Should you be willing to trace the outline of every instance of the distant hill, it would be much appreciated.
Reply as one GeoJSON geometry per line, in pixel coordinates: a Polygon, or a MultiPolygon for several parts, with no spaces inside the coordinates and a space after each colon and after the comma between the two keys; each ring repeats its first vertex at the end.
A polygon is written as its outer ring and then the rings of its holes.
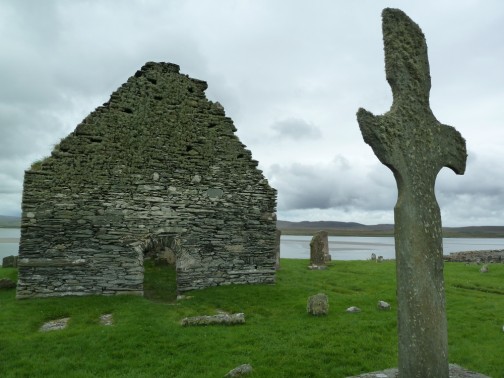
{"type": "MultiPolygon", "coordinates": [[[[298,235],[311,235],[317,231],[324,230],[334,236],[393,236],[394,232],[394,224],[383,224],[369,225],[353,222],[327,221],[308,221],[294,222],[278,220],[277,227],[283,234],[298,235]]],[[[443,235],[446,237],[480,237],[489,238],[493,237],[500,238],[504,238],[504,226],[469,226],[465,227],[443,227],[443,235]]],[[[21,223],[21,217],[0,215],[0,228],[19,228],[21,223]]]]}
{"type": "Polygon", "coordinates": [[[325,230],[331,235],[338,235],[343,236],[347,235],[364,236],[392,236],[394,231],[394,226],[391,224],[365,225],[360,223],[352,222],[326,221],[308,221],[294,222],[279,220],[277,222],[277,228],[285,234],[310,235],[319,230],[325,230]]]}
{"type": "Polygon", "coordinates": [[[19,218],[21,217],[0,215],[0,228],[19,228],[21,224],[21,219],[19,218]]]}
{"type": "MultiPolygon", "coordinates": [[[[310,235],[319,230],[326,230],[330,235],[337,236],[393,236],[394,232],[394,224],[388,224],[366,225],[354,222],[324,221],[308,221],[294,222],[279,220],[277,222],[277,228],[285,234],[296,235],[310,235]]],[[[504,226],[471,226],[467,227],[443,227],[443,236],[448,237],[486,237],[484,238],[495,237],[504,238],[504,226]]]]}

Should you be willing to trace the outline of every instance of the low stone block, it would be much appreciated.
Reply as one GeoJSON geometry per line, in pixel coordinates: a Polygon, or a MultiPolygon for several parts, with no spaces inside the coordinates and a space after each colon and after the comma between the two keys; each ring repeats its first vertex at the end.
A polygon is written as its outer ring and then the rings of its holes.
{"type": "Polygon", "coordinates": [[[2,267],[5,268],[15,268],[17,267],[17,263],[18,257],[16,256],[10,255],[12,256],[7,256],[3,258],[2,263],[2,267]]]}
{"type": "Polygon", "coordinates": [[[327,315],[329,310],[328,296],[326,294],[320,293],[309,297],[307,303],[307,312],[312,315],[317,316],[323,315],[327,315]]]}
{"type": "Polygon", "coordinates": [[[14,288],[16,287],[16,283],[13,281],[7,278],[3,278],[1,279],[0,280],[0,289],[7,289],[14,288]]]}

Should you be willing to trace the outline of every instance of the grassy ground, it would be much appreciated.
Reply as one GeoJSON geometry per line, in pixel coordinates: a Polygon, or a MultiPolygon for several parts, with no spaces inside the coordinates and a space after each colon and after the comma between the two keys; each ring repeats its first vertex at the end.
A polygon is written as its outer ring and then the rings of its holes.
{"type": "MultiPolygon", "coordinates": [[[[145,285],[147,297],[75,297],[16,301],[14,290],[0,290],[0,376],[8,377],[223,377],[230,369],[248,362],[254,367],[253,377],[342,377],[396,366],[397,347],[395,301],[395,264],[392,260],[379,264],[368,261],[334,261],[327,271],[308,271],[307,260],[284,260],[275,285],[227,286],[192,292],[192,299],[175,301],[175,273],[168,268],[149,267],[145,285]],[[219,310],[246,313],[246,325],[181,328],[178,321],[187,316],[214,314],[219,310]],[[306,314],[306,297],[323,291],[329,296],[330,314],[324,317],[311,317],[306,314]],[[62,317],[72,317],[66,330],[41,333],[37,331],[43,322],[62,317]],[[98,317],[105,313],[114,313],[115,325],[111,327],[99,326],[98,317]],[[392,303],[393,311],[381,312],[376,309],[378,299],[392,303]],[[357,314],[346,313],[345,308],[358,305],[363,311],[357,314]]],[[[504,264],[490,265],[490,274],[480,274],[478,266],[449,263],[445,268],[449,331],[450,361],[496,378],[504,377],[504,360],[501,355],[504,342],[504,264]]],[[[16,277],[16,269],[0,269],[0,277],[16,277]]]]}

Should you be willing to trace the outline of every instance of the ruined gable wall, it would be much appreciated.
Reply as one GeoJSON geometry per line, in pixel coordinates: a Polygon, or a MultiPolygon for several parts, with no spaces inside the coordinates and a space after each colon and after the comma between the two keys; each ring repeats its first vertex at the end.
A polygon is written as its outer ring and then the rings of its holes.
{"type": "Polygon", "coordinates": [[[56,146],[51,156],[25,173],[19,271],[18,297],[126,293],[141,294],[143,289],[143,251],[152,241],[170,238],[177,241],[177,283],[179,291],[232,283],[274,282],[274,261],[276,192],[268,184],[250,153],[234,134],[235,128],[230,118],[226,117],[221,106],[208,101],[204,94],[206,83],[180,74],[178,66],[164,63],[148,63],[111,96],[110,101],[94,111],[67,137],[56,146]]]}

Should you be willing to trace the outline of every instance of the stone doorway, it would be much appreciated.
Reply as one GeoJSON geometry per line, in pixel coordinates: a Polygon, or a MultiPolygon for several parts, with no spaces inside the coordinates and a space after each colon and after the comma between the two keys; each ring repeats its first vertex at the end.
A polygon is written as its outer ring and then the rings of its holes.
{"type": "Polygon", "coordinates": [[[179,241],[176,235],[172,235],[162,236],[158,235],[154,237],[151,237],[145,242],[143,250],[144,278],[144,297],[153,301],[160,302],[172,302],[176,300],[177,296],[176,264],[179,241]]]}

